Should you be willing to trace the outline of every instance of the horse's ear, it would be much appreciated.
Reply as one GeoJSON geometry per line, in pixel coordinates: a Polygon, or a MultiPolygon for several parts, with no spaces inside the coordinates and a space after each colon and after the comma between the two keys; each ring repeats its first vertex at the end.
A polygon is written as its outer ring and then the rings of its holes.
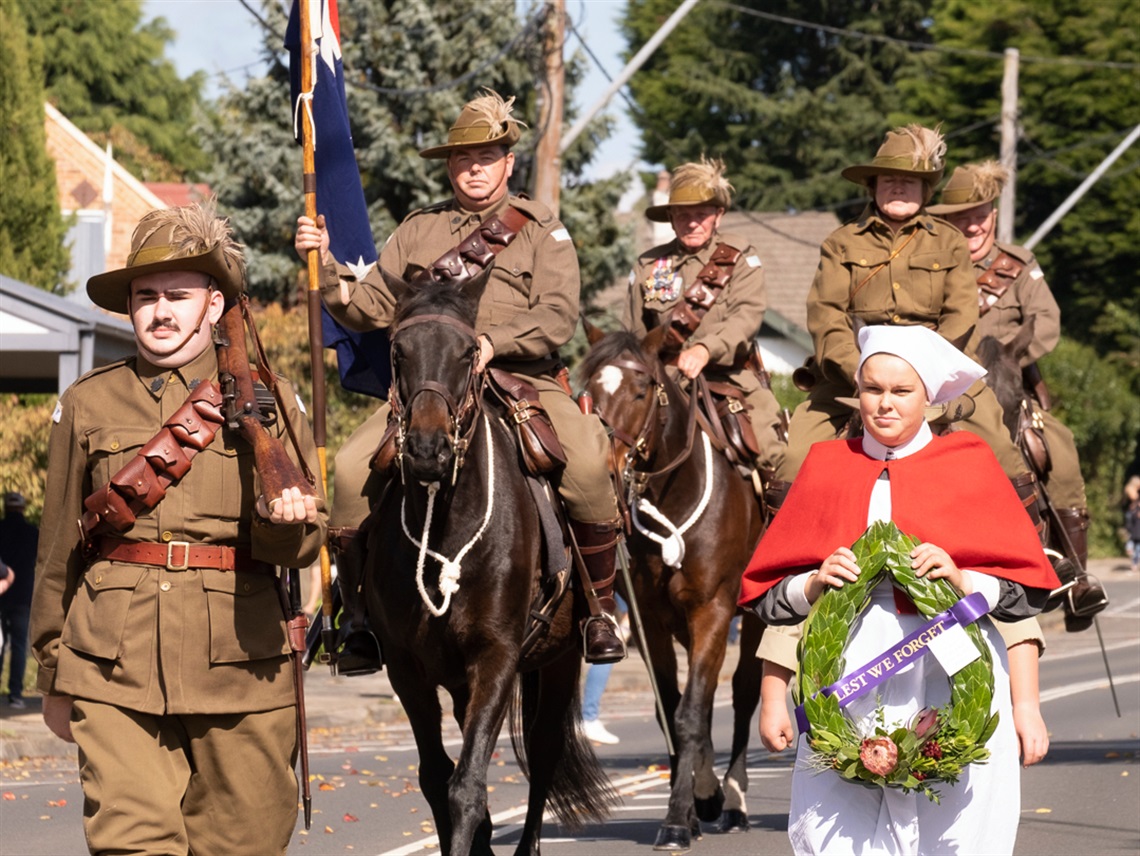
{"type": "Polygon", "coordinates": [[[976,325],[971,325],[962,335],[954,339],[949,340],[957,349],[964,352],[976,329],[976,325]]]}
{"type": "Polygon", "coordinates": [[[477,305],[482,297],[494,266],[494,262],[488,265],[479,273],[468,281],[462,283],[459,287],[459,291],[477,305]]]}
{"type": "Polygon", "coordinates": [[[645,353],[652,355],[659,355],[665,343],[669,329],[669,325],[662,325],[651,330],[641,343],[641,347],[645,353]]]}
{"type": "Polygon", "coordinates": [[[592,346],[602,339],[606,333],[588,320],[584,313],[580,313],[580,319],[587,337],[588,343],[592,346]]]}
{"type": "Polygon", "coordinates": [[[382,268],[378,261],[376,265],[385,283],[392,293],[398,302],[403,296],[417,289],[415,276],[409,281],[390,273],[382,268]]]}
{"type": "Polygon", "coordinates": [[[1035,317],[1030,315],[1029,318],[1023,323],[1018,332],[1007,344],[1003,346],[1007,353],[1020,360],[1021,356],[1028,351],[1034,339],[1035,317]]]}

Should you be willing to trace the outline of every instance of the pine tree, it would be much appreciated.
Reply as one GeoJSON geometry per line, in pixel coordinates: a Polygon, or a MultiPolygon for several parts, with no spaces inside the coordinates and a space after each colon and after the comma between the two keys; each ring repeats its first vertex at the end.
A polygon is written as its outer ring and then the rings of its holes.
{"type": "Polygon", "coordinates": [[[0,208],[0,273],[50,291],[60,289],[63,277],[69,265],[69,255],[64,245],[65,227],[60,212],[54,165],[47,153],[44,125],[44,96],[41,67],[43,47],[39,39],[29,36],[17,0],[0,0],[0,85],[0,108],[5,118],[0,151],[0,185],[3,189],[4,203],[0,208]]]}
{"type": "Polygon", "coordinates": [[[162,18],[142,24],[142,0],[115,0],[109,3],[86,0],[18,0],[31,31],[42,39],[44,46],[44,82],[50,99],[71,122],[101,145],[110,140],[117,160],[142,181],[180,181],[206,165],[199,143],[191,132],[191,120],[202,105],[203,74],[199,72],[183,80],[163,51],[174,35],[162,18]]]}

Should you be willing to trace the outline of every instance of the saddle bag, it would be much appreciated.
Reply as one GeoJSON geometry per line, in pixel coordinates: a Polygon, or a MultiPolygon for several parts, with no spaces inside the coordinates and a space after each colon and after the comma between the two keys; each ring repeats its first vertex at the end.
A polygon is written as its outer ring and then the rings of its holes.
{"type": "Polygon", "coordinates": [[[566,466],[566,456],[547,413],[540,403],[538,392],[532,384],[504,370],[488,367],[488,387],[507,408],[509,420],[514,424],[521,458],[528,472],[534,476],[550,474],[566,466]]]}
{"type": "Polygon", "coordinates": [[[736,454],[741,462],[752,465],[758,460],[760,451],[743,393],[728,384],[709,381],[707,385],[713,399],[715,412],[709,417],[718,418],[728,445],[736,454]]]}
{"type": "Polygon", "coordinates": [[[393,408],[389,413],[387,424],[377,449],[371,459],[370,466],[372,470],[383,473],[392,472],[396,469],[396,460],[398,453],[398,441],[399,421],[393,408]]]}

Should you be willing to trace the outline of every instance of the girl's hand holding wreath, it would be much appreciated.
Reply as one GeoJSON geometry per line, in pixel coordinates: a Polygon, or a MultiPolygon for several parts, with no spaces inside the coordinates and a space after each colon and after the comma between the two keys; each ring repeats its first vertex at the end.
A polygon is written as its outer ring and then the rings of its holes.
{"type": "Polygon", "coordinates": [[[855,555],[847,546],[841,546],[823,561],[819,570],[812,573],[805,585],[804,593],[809,603],[814,604],[827,585],[836,588],[842,588],[845,581],[853,582],[857,580],[860,572],[855,555]]]}
{"type": "Polygon", "coordinates": [[[958,591],[960,595],[965,596],[973,592],[972,584],[968,574],[958,568],[953,560],[944,549],[928,542],[923,542],[911,552],[911,567],[915,572],[916,577],[921,578],[928,575],[930,579],[944,579],[958,591]]]}

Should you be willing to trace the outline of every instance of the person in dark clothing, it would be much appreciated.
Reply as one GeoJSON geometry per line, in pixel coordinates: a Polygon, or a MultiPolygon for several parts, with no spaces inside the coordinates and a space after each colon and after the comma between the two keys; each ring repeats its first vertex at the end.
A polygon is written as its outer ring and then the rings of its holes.
{"type": "Polygon", "coordinates": [[[25,519],[26,500],[19,492],[9,492],[4,495],[4,517],[0,521],[0,562],[14,570],[15,578],[8,590],[0,597],[0,620],[3,630],[4,647],[10,652],[10,662],[7,698],[10,705],[16,708],[24,708],[23,689],[27,654],[30,608],[33,589],[35,564],[38,542],[38,528],[25,519]]]}

